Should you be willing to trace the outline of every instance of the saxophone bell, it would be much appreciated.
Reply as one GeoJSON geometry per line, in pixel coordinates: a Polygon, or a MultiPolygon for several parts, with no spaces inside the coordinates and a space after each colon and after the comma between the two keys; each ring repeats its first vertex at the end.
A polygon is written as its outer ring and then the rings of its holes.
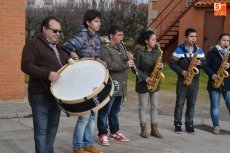
{"type": "Polygon", "coordinates": [[[222,77],[228,77],[229,75],[229,74],[225,69],[222,73],[222,77]]]}
{"type": "Polygon", "coordinates": [[[194,74],[198,74],[199,72],[199,71],[195,66],[194,68],[193,66],[192,71],[194,74]]]}

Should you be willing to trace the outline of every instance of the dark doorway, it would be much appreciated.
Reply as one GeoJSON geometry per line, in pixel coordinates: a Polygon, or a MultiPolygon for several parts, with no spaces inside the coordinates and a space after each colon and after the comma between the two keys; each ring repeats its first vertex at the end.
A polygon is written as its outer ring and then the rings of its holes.
{"type": "Polygon", "coordinates": [[[224,26],[224,17],[220,16],[214,16],[213,11],[206,11],[205,14],[204,31],[204,37],[203,48],[206,55],[209,50],[211,49],[209,48],[215,45],[219,35],[223,32],[224,26]]]}

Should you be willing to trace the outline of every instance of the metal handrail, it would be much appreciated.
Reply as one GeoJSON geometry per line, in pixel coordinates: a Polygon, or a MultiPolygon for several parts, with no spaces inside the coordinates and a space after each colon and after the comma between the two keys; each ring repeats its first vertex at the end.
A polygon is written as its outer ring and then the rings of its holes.
{"type": "MultiPolygon", "coordinates": [[[[161,24],[171,13],[183,0],[180,0],[171,10],[170,12],[169,10],[169,12],[161,21],[154,29],[155,30],[158,26],[162,25],[161,24]]],[[[161,14],[164,10],[160,13],[161,14]]],[[[171,2],[170,3],[171,5],[171,2]]],[[[150,25],[149,24],[149,26],[150,26],[150,25]]]]}
{"type": "Polygon", "coordinates": [[[170,0],[172,1],[168,3],[168,5],[166,5],[166,6],[158,15],[147,27],[147,30],[150,26],[151,25],[155,22],[153,21],[155,21],[159,18],[164,11],[169,7],[167,6],[171,6],[170,5],[174,0],[170,0]]]}
{"type": "Polygon", "coordinates": [[[170,28],[166,28],[168,29],[162,34],[161,35],[158,39],[159,40],[163,38],[174,26],[178,23],[180,18],[190,9],[195,2],[199,1],[200,0],[195,0],[182,14],[168,27],[170,28]]]}

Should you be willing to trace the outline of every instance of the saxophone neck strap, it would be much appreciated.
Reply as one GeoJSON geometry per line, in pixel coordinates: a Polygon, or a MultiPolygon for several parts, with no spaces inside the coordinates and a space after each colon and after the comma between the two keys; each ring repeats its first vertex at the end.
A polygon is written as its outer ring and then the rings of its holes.
{"type": "MultiPolygon", "coordinates": [[[[179,47],[181,48],[184,54],[184,58],[189,61],[190,61],[190,60],[187,55],[188,52],[185,48],[185,46],[181,47],[183,46],[179,47]]],[[[190,54],[190,56],[191,56],[191,55],[190,54]]]]}

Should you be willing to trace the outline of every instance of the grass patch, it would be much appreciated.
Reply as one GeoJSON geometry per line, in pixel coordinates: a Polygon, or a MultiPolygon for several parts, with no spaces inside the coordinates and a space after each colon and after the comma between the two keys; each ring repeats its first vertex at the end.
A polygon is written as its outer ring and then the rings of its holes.
{"type": "MultiPolygon", "coordinates": [[[[161,90],[171,91],[175,91],[176,87],[177,75],[168,65],[169,64],[165,64],[164,67],[165,68],[161,71],[164,73],[165,77],[165,78],[161,80],[161,90]]],[[[208,77],[207,76],[203,70],[200,70],[200,77],[199,92],[206,92],[206,89],[208,77]]],[[[135,83],[135,76],[130,69],[129,71],[128,69],[129,80],[130,84],[131,82],[134,83],[135,83]]]]}
{"type": "Polygon", "coordinates": [[[25,83],[28,83],[29,79],[29,77],[26,73],[25,76],[25,81],[24,79],[25,83]]]}

